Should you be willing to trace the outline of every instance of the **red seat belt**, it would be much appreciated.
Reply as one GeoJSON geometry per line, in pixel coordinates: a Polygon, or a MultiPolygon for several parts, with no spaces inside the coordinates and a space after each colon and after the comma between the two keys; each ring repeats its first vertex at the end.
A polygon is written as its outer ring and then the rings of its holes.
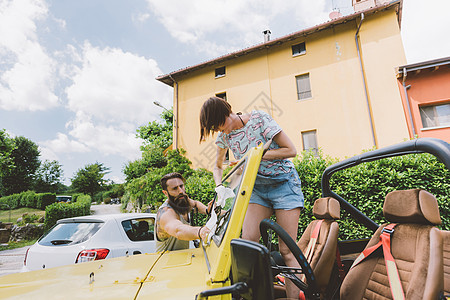
{"type": "MultiPolygon", "coordinates": [[[[316,224],[312,232],[311,237],[304,255],[308,262],[309,263],[311,263],[316,243],[320,232],[321,225],[323,222],[323,218],[316,223],[316,224]]],[[[302,274],[302,275],[298,278],[304,282],[305,282],[305,278],[306,279],[304,274],[302,274]]],[[[300,290],[300,299],[302,299],[302,295],[301,297],[302,292],[300,290]]]]}
{"type": "Polygon", "coordinates": [[[395,261],[391,253],[391,245],[390,238],[394,231],[394,227],[398,224],[390,224],[384,227],[380,236],[380,241],[375,245],[364,250],[356,259],[351,267],[352,268],[362,261],[377,249],[381,246],[383,250],[387,272],[393,300],[400,300],[405,299],[404,294],[395,261]]]}
{"type": "Polygon", "coordinates": [[[320,232],[321,225],[323,222],[323,218],[316,223],[316,224],[314,228],[308,245],[304,255],[308,262],[311,263],[314,251],[315,246],[317,242],[318,237],[320,232]]]}

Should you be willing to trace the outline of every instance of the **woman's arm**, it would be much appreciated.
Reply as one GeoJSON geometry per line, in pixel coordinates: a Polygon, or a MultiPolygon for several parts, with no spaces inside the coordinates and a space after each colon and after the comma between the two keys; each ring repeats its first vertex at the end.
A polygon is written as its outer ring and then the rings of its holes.
{"type": "Polygon", "coordinates": [[[217,147],[216,162],[216,163],[213,170],[213,177],[216,185],[217,185],[221,184],[222,180],[223,170],[223,165],[226,155],[227,149],[222,149],[224,148],[217,147]]]}
{"type": "Polygon", "coordinates": [[[297,154],[296,148],[290,139],[284,132],[285,131],[281,131],[273,137],[273,142],[274,140],[277,144],[281,148],[268,150],[263,157],[263,159],[268,160],[279,159],[283,159],[293,157],[295,157],[297,154]]]}
{"type": "Polygon", "coordinates": [[[192,200],[192,199],[190,200],[194,201],[194,207],[197,208],[198,212],[202,214],[207,214],[207,206],[202,203],[201,202],[197,200],[192,200]]]}

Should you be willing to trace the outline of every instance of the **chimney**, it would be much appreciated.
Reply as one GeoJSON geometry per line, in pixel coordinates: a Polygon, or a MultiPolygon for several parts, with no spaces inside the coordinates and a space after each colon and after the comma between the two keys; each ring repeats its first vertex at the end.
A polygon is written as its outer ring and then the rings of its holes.
{"type": "Polygon", "coordinates": [[[266,42],[270,41],[270,37],[271,31],[269,30],[265,30],[264,32],[263,30],[264,36],[264,42],[266,42]]]}

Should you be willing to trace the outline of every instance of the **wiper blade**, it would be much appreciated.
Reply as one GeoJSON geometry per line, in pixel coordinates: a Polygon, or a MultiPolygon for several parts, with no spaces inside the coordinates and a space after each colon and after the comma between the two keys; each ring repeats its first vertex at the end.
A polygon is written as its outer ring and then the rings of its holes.
{"type": "Polygon", "coordinates": [[[72,242],[72,240],[53,240],[50,242],[54,245],[57,245],[68,244],[72,242]]]}

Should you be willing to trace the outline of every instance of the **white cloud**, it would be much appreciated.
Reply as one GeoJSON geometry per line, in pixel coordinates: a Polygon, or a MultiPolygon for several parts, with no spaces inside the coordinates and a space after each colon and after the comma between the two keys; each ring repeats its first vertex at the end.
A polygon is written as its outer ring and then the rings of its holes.
{"type": "Polygon", "coordinates": [[[119,155],[127,159],[132,160],[138,158],[140,155],[139,147],[142,141],[135,137],[135,131],[127,124],[120,124],[120,123],[112,125],[94,124],[89,117],[82,113],[78,113],[76,119],[68,124],[68,127],[71,128],[70,135],[79,141],[81,141],[92,150],[96,150],[104,155],[119,155]]]}
{"type": "MultiPolygon", "coordinates": [[[[66,89],[68,109],[75,113],[75,118],[66,124],[70,138],[90,151],[97,151],[104,155],[118,155],[129,160],[137,159],[140,155],[139,147],[142,141],[136,138],[136,130],[139,126],[160,118],[161,109],[154,105],[153,101],[157,100],[168,108],[172,106],[171,99],[172,89],[154,79],[162,73],[154,60],[135,55],[115,48],[106,48],[102,49],[91,46],[87,41],[83,46],[81,52],[77,52],[73,46],[68,48],[73,56],[72,59],[80,64],[70,69],[64,69],[64,76],[72,78],[72,85],[66,89]]],[[[57,153],[65,150],[55,147],[63,140],[58,136],[52,149],[57,153]]]]}
{"type": "Polygon", "coordinates": [[[448,15],[450,11],[450,1],[446,0],[431,0],[427,1],[415,0],[404,0],[403,4],[402,25],[402,38],[408,63],[422,62],[428,60],[446,57],[450,56],[450,19],[448,15]]]}
{"type": "Polygon", "coordinates": [[[44,1],[34,0],[18,0],[16,1],[1,1],[0,7],[0,108],[7,110],[32,110],[30,111],[43,110],[58,105],[58,97],[54,94],[55,74],[56,69],[54,60],[46,53],[44,48],[39,44],[36,32],[36,22],[47,17],[48,9],[44,1]]]}
{"type": "Polygon", "coordinates": [[[160,109],[154,106],[153,101],[158,100],[164,105],[171,107],[171,89],[165,85],[155,80],[158,75],[162,73],[154,60],[135,55],[115,48],[109,48],[101,49],[93,47],[87,42],[83,48],[83,59],[81,67],[75,70],[75,74],[73,78],[73,84],[67,89],[68,105],[69,109],[75,112],[82,112],[96,120],[113,124],[120,122],[130,122],[140,124],[159,118],[160,109]]]}
{"type": "MultiPolygon", "coordinates": [[[[262,31],[270,29],[274,34],[280,20],[289,20],[289,24],[295,24],[291,31],[297,31],[307,26],[312,26],[324,21],[329,17],[325,7],[326,1],[292,0],[281,1],[277,0],[266,1],[248,0],[242,1],[194,0],[190,1],[170,0],[147,0],[149,7],[173,37],[181,42],[195,46],[197,50],[206,53],[211,56],[220,55],[232,50],[239,49],[264,41],[262,31]]],[[[287,31],[277,35],[287,35],[287,31]]]]}
{"type": "Polygon", "coordinates": [[[81,153],[88,152],[89,148],[84,144],[74,140],[70,140],[66,134],[61,133],[57,133],[57,138],[53,140],[49,140],[45,141],[39,143],[42,149],[45,149],[45,151],[50,151],[47,153],[70,153],[77,152],[81,153]]]}

